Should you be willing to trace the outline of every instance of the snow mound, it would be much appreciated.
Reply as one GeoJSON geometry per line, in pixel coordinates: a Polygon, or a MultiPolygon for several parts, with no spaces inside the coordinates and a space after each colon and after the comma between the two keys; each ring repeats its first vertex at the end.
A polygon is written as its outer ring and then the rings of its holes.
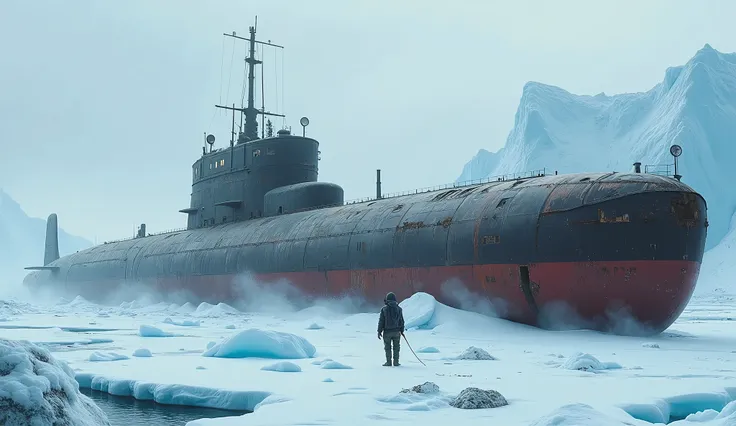
{"type": "Polygon", "coordinates": [[[119,306],[122,309],[136,309],[141,308],[144,306],[141,302],[134,300],[133,301],[127,302],[121,302],[119,306]]]}
{"type": "Polygon", "coordinates": [[[407,393],[411,392],[416,393],[430,394],[439,393],[439,386],[432,382],[426,382],[420,385],[416,385],[411,388],[402,390],[401,393],[407,393]]]}
{"type": "Polygon", "coordinates": [[[313,358],[317,350],[310,342],[303,337],[288,333],[251,328],[232,335],[205,351],[202,355],[207,357],[230,358],[244,358],[251,357],[285,359],[313,358]]]}
{"type": "Polygon", "coordinates": [[[660,348],[659,344],[655,343],[644,343],[643,342],[642,347],[649,348],[660,348]]]}
{"type": "Polygon", "coordinates": [[[93,303],[88,301],[83,297],[78,295],[71,301],[64,306],[67,307],[72,308],[76,311],[97,311],[100,307],[93,303]]]}
{"type": "Polygon", "coordinates": [[[139,328],[139,335],[142,337],[170,337],[174,336],[174,333],[166,332],[156,327],[148,325],[141,325],[139,328]]]}
{"type": "Polygon", "coordinates": [[[262,367],[261,370],[267,371],[284,372],[301,372],[302,370],[300,366],[291,362],[287,361],[282,361],[262,367]]]}
{"type": "Polygon", "coordinates": [[[309,330],[317,330],[324,329],[324,326],[320,325],[316,323],[312,323],[306,328],[309,330]]]}
{"type": "Polygon", "coordinates": [[[533,422],[528,426],[577,426],[586,425],[609,426],[632,426],[630,419],[623,418],[620,420],[613,418],[595,409],[589,405],[580,403],[570,404],[558,408],[549,414],[542,417],[533,422]]]}
{"type": "Polygon", "coordinates": [[[333,370],[338,369],[350,369],[354,368],[350,366],[336,361],[329,360],[321,363],[319,368],[325,369],[329,369],[333,370]]]}
{"type": "Polygon", "coordinates": [[[6,425],[75,426],[110,425],[107,415],[87,397],[81,394],[73,372],[67,364],[53,358],[48,350],[26,341],[15,341],[0,339],[0,424],[6,425]]]}
{"type": "Polygon", "coordinates": [[[126,360],[130,358],[125,355],[120,354],[113,352],[102,352],[96,351],[89,355],[89,361],[94,362],[106,362],[113,361],[126,360]]]}
{"type": "Polygon", "coordinates": [[[577,352],[566,359],[560,368],[571,370],[576,370],[592,372],[614,369],[618,369],[622,368],[620,364],[613,362],[602,362],[588,353],[577,352]]]}
{"type": "Polygon", "coordinates": [[[451,359],[459,360],[495,360],[497,359],[484,350],[473,346],[471,346],[466,349],[459,355],[451,359]]]}
{"type": "Polygon", "coordinates": [[[435,384],[431,382],[425,382],[424,384],[415,386],[409,389],[404,389],[396,395],[375,398],[379,402],[395,404],[405,404],[405,410],[410,411],[429,411],[448,407],[453,398],[443,394],[439,391],[439,387],[435,384]]]}
{"type": "Polygon", "coordinates": [[[330,383],[334,382],[334,380],[330,378],[324,378],[326,379],[322,380],[322,382],[326,382],[330,383]]]}
{"type": "Polygon", "coordinates": [[[160,384],[108,377],[91,373],[78,373],[75,378],[80,387],[108,393],[112,395],[132,397],[139,400],[154,401],[161,404],[223,409],[228,410],[241,410],[253,411],[256,405],[272,394],[264,391],[239,391],[175,384],[160,384]]]}
{"type": "Polygon", "coordinates": [[[150,350],[145,348],[139,348],[133,352],[132,356],[137,357],[152,357],[152,354],[150,350]]]}
{"type": "Polygon", "coordinates": [[[495,408],[508,405],[507,400],[498,392],[494,390],[484,390],[473,387],[469,387],[460,392],[460,393],[454,400],[450,402],[450,405],[456,408],[465,409],[474,409],[495,408]]]}
{"type": "Polygon", "coordinates": [[[190,302],[185,302],[182,306],[175,309],[175,312],[178,313],[186,314],[190,314],[196,311],[196,306],[190,302]]]}
{"type": "Polygon", "coordinates": [[[497,320],[499,310],[503,310],[503,302],[496,299],[490,300],[484,296],[477,295],[470,292],[458,282],[451,281],[441,289],[443,298],[450,302],[457,303],[462,309],[454,308],[439,302],[429,293],[417,292],[400,303],[404,314],[406,329],[430,329],[435,330],[441,326],[456,326],[461,333],[476,328],[487,330],[488,325],[505,328],[511,327],[507,322],[497,320]]]}
{"type": "Polygon", "coordinates": [[[0,300],[0,317],[8,317],[30,313],[34,313],[38,311],[35,307],[27,303],[13,300],[0,300]]]}
{"type": "Polygon", "coordinates": [[[199,320],[195,321],[187,320],[179,321],[175,321],[168,317],[166,318],[165,318],[163,322],[169,324],[177,326],[192,327],[199,327],[201,323],[199,320]]]}
{"type": "Polygon", "coordinates": [[[236,326],[231,324],[226,326],[225,325],[225,329],[236,329],[236,326]]]}
{"type": "Polygon", "coordinates": [[[241,315],[242,313],[233,307],[227,304],[223,303],[218,303],[217,305],[213,305],[205,302],[202,302],[196,309],[192,315],[199,317],[211,317],[215,318],[225,316],[237,315],[241,315]]]}
{"type": "Polygon", "coordinates": [[[211,341],[207,343],[206,348],[206,349],[210,349],[216,345],[217,343],[213,341],[211,341]]]}
{"type": "Polygon", "coordinates": [[[320,361],[321,360],[318,360],[312,361],[311,364],[316,365],[320,365],[326,362],[330,362],[333,361],[333,360],[329,358],[326,358],[320,361]]]}
{"type": "Polygon", "coordinates": [[[417,292],[409,298],[402,301],[399,305],[401,306],[405,320],[405,328],[407,329],[424,327],[429,324],[434,314],[436,303],[437,305],[436,299],[432,295],[422,292],[417,292]]]}
{"type": "Polygon", "coordinates": [[[431,346],[427,347],[424,347],[420,348],[415,352],[420,353],[437,353],[441,352],[436,348],[431,346]]]}

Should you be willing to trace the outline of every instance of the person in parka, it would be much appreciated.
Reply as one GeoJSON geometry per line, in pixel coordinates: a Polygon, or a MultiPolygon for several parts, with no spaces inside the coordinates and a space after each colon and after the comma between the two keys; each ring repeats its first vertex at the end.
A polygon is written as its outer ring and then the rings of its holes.
{"type": "Polygon", "coordinates": [[[402,308],[397,303],[395,294],[389,291],[384,300],[385,305],[381,309],[379,318],[377,331],[379,340],[383,338],[386,361],[382,366],[391,366],[392,344],[393,346],[393,366],[399,366],[400,337],[404,334],[404,326],[405,326],[402,308]]]}

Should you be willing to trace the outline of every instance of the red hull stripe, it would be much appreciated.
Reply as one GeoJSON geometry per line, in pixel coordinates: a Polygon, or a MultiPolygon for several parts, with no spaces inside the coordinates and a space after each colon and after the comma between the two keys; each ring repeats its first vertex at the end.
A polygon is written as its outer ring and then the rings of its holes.
{"type": "MultiPolygon", "coordinates": [[[[590,262],[544,263],[521,265],[528,267],[529,283],[526,287],[523,280],[524,270],[520,265],[479,265],[359,270],[317,271],[263,274],[254,276],[256,281],[264,284],[286,281],[306,294],[314,296],[334,296],[348,293],[363,296],[367,301],[380,302],[388,291],[393,291],[401,301],[417,292],[430,293],[439,301],[448,305],[463,308],[463,300],[489,300],[500,317],[529,324],[539,325],[540,315],[563,303],[584,319],[604,318],[614,310],[625,309],[637,320],[661,331],[673,323],[687,304],[694,290],[701,264],[690,261],[624,261],[619,262],[590,262]]],[[[157,288],[167,291],[188,290],[203,300],[230,301],[236,298],[233,284],[245,278],[234,275],[209,275],[158,279],[157,288]]],[[[101,287],[97,283],[94,287],[98,292],[101,287]]]]}

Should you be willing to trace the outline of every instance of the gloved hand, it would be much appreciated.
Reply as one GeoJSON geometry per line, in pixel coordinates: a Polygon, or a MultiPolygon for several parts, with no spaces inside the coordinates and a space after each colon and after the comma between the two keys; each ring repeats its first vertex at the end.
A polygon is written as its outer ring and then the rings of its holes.
{"type": "Polygon", "coordinates": [[[382,334],[383,333],[379,332],[377,334],[379,340],[382,339],[382,334]]]}

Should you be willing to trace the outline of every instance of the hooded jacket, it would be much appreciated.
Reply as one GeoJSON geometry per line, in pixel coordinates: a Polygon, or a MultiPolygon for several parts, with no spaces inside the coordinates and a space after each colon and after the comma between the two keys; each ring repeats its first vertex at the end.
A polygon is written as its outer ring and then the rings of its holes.
{"type": "Polygon", "coordinates": [[[377,329],[378,333],[399,331],[403,334],[405,325],[402,309],[395,300],[387,300],[385,305],[381,308],[377,329]]]}

